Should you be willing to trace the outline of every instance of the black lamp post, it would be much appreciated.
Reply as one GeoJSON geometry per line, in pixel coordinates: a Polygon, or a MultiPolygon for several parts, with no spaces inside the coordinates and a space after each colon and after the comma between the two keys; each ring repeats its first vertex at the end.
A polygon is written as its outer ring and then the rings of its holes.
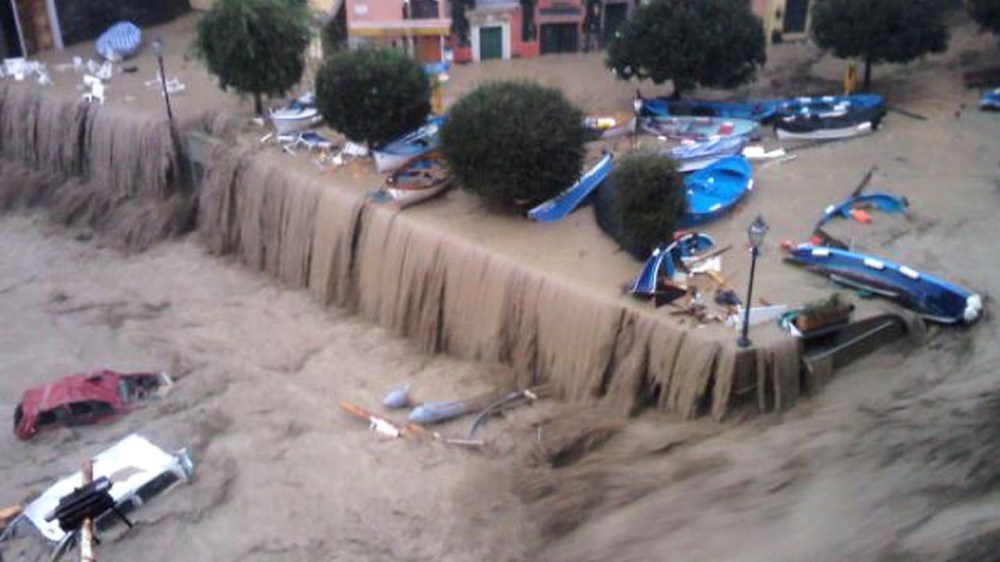
{"type": "Polygon", "coordinates": [[[152,43],[153,51],[158,60],[161,85],[162,87],[165,100],[167,112],[171,127],[173,129],[173,117],[169,94],[166,83],[167,79],[164,69],[163,56],[163,43],[161,39],[157,38],[152,43]]]}
{"type": "Polygon", "coordinates": [[[769,228],[762,216],[758,215],[754,221],[748,227],[747,232],[751,247],[751,267],[748,285],[747,297],[744,309],[744,316],[741,336],[738,342],[739,347],[746,348],[750,346],[752,342],[748,337],[749,320],[752,298],[753,283],[755,274],[755,267],[759,252],[765,236],[769,228]]]}

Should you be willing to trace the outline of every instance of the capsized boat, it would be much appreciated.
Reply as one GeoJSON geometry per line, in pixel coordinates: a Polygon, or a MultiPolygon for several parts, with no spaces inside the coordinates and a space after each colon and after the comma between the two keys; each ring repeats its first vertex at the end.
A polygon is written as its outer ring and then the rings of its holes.
{"type": "Polygon", "coordinates": [[[909,202],[907,198],[884,192],[875,192],[850,197],[839,203],[830,205],[824,210],[823,214],[814,226],[814,231],[820,228],[830,220],[836,217],[850,218],[852,210],[873,208],[886,213],[904,214],[908,212],[909,202]]]}
{"type": "Polygon", "coordinates": [[[308,92],[293,100],[286,106],[270,112],[270,118],[278,134],[285,134],[309,128],[322,121],[322,117],[316,105],[316,100],[314,92],[308,92]]]}
{"type": "Polygon", "coordinates": [[[96,41],[95,48],[99,55],[109,61],[120,61],[134,56],[141,47],[142,39],[141,29],[133,23],[128,21],[120,21],[108,28],[96,41]]]}
{"type": "Polygon", "coordinates": [[[539,222],[551,222],[559,220],[569,214],[584,202],[607,177],[613,169],[613,158],[611,154],[606,154],[588,171],[571,186],[555,197],[542,203],[528,211],[528,217],[539,222]]]}
{"type": "Polygon", "coordinates": [[[660,273],[666,267],[666,277],[673,277],[677,263],[685,257],[690,257],[709,250],[715,246],[715,240],[709,235],[702,233],[687,233],[675,239],[669,246],[655,248],[645,263],[638,276],[629,289],[630,294],[641,297],[650,297],[655,294],[660,273]]]}
{"type": "Polygon", "coordinates": [[[382,173],[387,173],[402,166],[415,157],[419,156],[437,148],[440,130],[444,123],[445,117],[431,117],[425,125],[398,138],[378,148],[373,151],[377,172],[382,173]]]}
{"type": "Polygon", "coordinates": [[[872,256],[829,247],[804,244],[792,249],[786,259],[793,263],[804,266],[813,271],[824,275],[841,284],[862,289],[897,300],[900,304],[919,313],[928,320],[948,324],[962,323],[971,324],[983,315],[983,301],[981,296],[959,286],[918,271],[910,267],[872,256]]]}
{"type": "Polygon", "coordinates": [[[979,105],[982,110],[1000,111],[1000,88],[998,88],[985,92],[980,100],[979,105]]]}
{"type": "Polygon", "coordinates": [[[386,180],[385,191],[389,198],[401,208],[406,208],[431,198],[447,189],[451,181],[450,173],[437,152],[434,151],[414,158],[395,172],[386,180]]]}
{"type": "Polygon", "coordinates": [[[885,100],[882,96],[875,94],[853,94],[851,95],[834,95],[807,97],[799,97],[777,102],[775,110],[778,115],[784,116],[798,114],[820,114],[847,110],[874,109],[885,112],[885,100]]]}
{"type": "Polygon", "coordinates": [[[680,116],[670,117],[646,117],[640,118],[640,126],[648,133],[659,136],[676,139],[682,139],[705,140],[716,137],[731,136],[750,136],[757,131],[758,123],[751,120],[732,118],[680,116]]]}
{"type": "Polygon", "coordinates": [[[688,207],[678,223],[683,228],[706,223],[723,215],[733,208],[753,187],[752,167],[744,156],[729,156],[684,178],[688,207]]]}
{"type": "Polygon", "coordinates": [[[662,151],[661,154],[673,158],[677,161],[679,171],[683,173],[699,170],[717,162],[727,156],[739,155],[750,140],[744,136],[728,136],[693,142],[662,151]]]}

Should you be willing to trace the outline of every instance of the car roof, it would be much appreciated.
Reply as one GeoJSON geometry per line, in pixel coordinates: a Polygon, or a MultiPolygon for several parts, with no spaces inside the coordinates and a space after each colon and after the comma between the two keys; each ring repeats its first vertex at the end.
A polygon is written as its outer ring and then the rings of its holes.
{"type": "Polygon", "coordinates": [[[104,370],[92,373],[72,375],[51,383],[32,388],[26,391],[22,400],[22,407],[25,415],[31,415],[50,410],[59,406],[78,402],[91,401],[100,401],[108,403],[117,408],[123,406],[119,390],[119,382],[122,378],[121,374],[108,370],[104,370]]]}

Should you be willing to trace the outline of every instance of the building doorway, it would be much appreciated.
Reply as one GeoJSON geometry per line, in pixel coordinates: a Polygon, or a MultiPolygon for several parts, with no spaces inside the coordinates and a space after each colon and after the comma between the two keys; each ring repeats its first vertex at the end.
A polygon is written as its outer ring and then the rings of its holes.
{"type": "Polygon", "coordinates": [[[479,27],[479,60],[486,60],[503,58],[503,26],[479,27]]]}
{"type": "Polygon", "coordinates": [[[787,34],[793,34],[806,32],[810,0],[786,0],[786,3],[783,22],[783,31],[787,34]]]}
{"type": "Polygon", "coordinates": [[[628,5],[625,3],[606,4],[604,11],[603,35],[602,40],[604,45],[609,44],[620,25],[627,19],[628,11],[628,5]]]}
{"type": "Polygon", "coordinates": [[[540,54],[559,53],[570,53],[579,51],[579,29],[577,24],[571,23],[565,24],[542,24],[540,30],[540,54]]]}

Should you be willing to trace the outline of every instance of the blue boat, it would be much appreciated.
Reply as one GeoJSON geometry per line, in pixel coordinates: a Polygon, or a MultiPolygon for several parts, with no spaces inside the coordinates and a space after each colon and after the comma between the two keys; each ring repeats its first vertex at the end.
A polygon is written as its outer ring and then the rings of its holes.
{"type": "Polygon", "coordinates": [[[730,156],[722,159],[708,167],[685,177],[686,192],[688,207],[678,223],[681,228],[685,228],[706,223],[723,215],[733,208],[753,187],[752,168],[747,159],[741,156],[730,156]]]}
{"type": "Polygon", "coordinates": [[[425,125],[392,141],[373,151],[377,172],[382,173],[387,173],[400,167],[414,158],[437,148],[440,130],[445,121],[445,116],[429,118],[425,125]]]}
{"type": "Polygon", "coordinates": [[[734,102],[691,100],[673,100],[665,98],[642,99],[641,115],[665,117],[670,116],[699,116],[733,118],[745,119],[761,122],[765,122],[774,117],[777,111],[777,106],[782,102],[775,100],[748,100],[744,102],[734,102]]]}
{"type": "Polygon", "coordinates": [[[865,290],[897,300],[900,304],[917,312],[930,321],[951,324],[961,323],[972,324],[983,314],[983,301],[981,296],[959,286],[884,259],[834,248],[804,244],[792,249],[786,260],[806,267],[844,285],[865,290]]]}
{"type": "Polygon", "coordinates": [[[677,161],[679,171],[686,173],[698,170],[710,165],[727,156],[739,155],[750,140],[744,136],[729,136],[692,143],[661,151],[660,155],[669,156],[677,161]]]}
{"type": "Polygon", "coordinates": [[[553,222],[561,219],[569,214],[584,202],[607,177],[613,169],[613,159],[611,155],[607,154],[575,183],[557,196],[535,207],[528,211],[528,217],[539,222],[553,222]]]}
{"type": "Polygon", "coordinates": [[[109,61],[119,61],[129,58],[137,53],[142,43],[142,33],[139,27],[129,21],[121,21],[108,28],[97,40],[95,46],[97,53],[109,61]]]}
{"type": "Polygon", "coordinates": [[[813,228],[814,231],[820,228],[827,222],[835,217],[850,218],[852,210],[859,208],[874,208],[883,212],[904,214],[908,212],[909,204],[907,198],[883,192],[875,192],[873,193],[853,196],[839,203],[828,206],[813,228]]]}
{"type": "Polygon", "coordinates": [[[998,88],[985,92],[979,103],[981,109],[984,110],[1000,111],[1000,88],[998,88]]]}
{"type": "Polygon", "coordinates": [[[640,125],[646,132],[658,136],[676,139],[707,140],[715,137],[736,136],[751,136],[758,130],[758,122],[745,119],[712,117],[672,116],[668,117],[640,117],[640,125]]]}
{"type": "Polygon", "coordinates": [[[667,246],[654,249],[640,273],[629,289],[629,293],[634,296],[649,297],[655,294],[661,270],[666,266],[666,277],[673,277],[675,270],[675,264],[685,257],[689,257],[707,251],[716,245],[714,239],[705,233],[689,233],[680,237],[667,246]]]}
{"type": "Polygon", "coordinates": [[[776,112],[781,115],[808,114],[821,114],[829,112],[840,112],[850,109],[855,110],[872,109],[885,110],[885,101],[882,96],[875,94],[854,94],[850,95],[841,95],[802,97],[779,101],[775,108],[776,112]]]}

